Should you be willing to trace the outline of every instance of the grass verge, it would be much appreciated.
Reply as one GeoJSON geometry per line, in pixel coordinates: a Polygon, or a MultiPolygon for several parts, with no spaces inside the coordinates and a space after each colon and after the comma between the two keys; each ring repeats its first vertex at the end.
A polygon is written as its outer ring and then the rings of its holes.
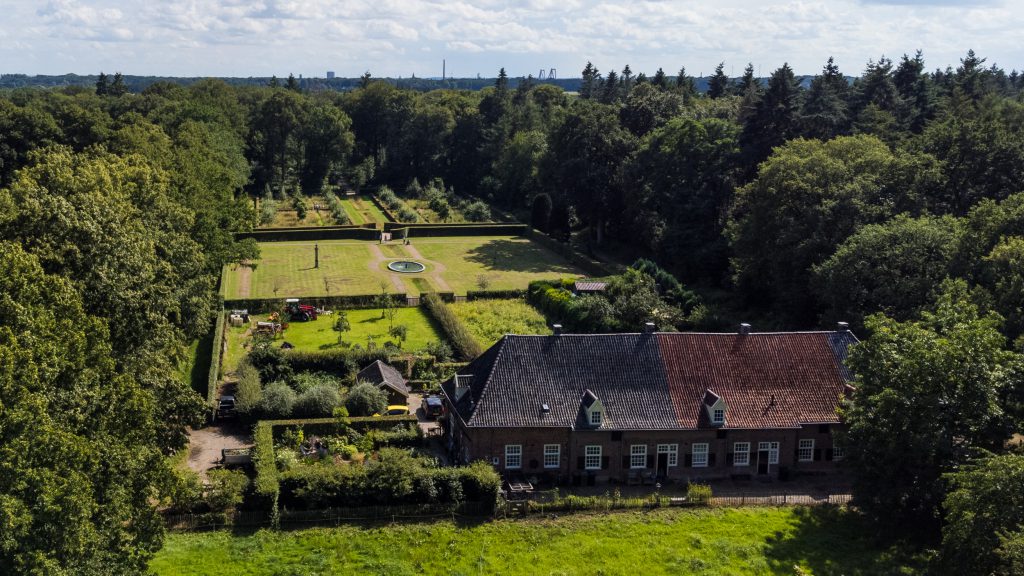
{"type": "Polygon", "coordinates": [[[281,532],[261,531],[243,537],[221,532],[168,535],[164,548],[150,565],[160,575],[305,574],[560,574],[766,574],[793,575],[796,567],[814,574],[917,574],[923,570],[922,560],[899,548],[877,545],[874,534],[857,513],[821,507],[812,508],[669,509],[498,521],[466,526],[449,521],[369,527],[349,526],[281,532]]]}

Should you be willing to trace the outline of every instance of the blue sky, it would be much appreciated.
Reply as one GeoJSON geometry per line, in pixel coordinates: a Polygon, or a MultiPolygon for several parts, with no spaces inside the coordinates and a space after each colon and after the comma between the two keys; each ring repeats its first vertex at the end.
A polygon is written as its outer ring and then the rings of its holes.
{"type": "Polygon", "coordinates": [[[798,74],[815,74],[831,54],[846,74],[859,74],[868,60],[923,50],[928,69],[956,64],[969,48],[1007,69],[1024,69],[1024,44],[1018,40],[1024,25],[1024,2],[1013,0],[829,0],[814,1],[726,0],[617,1],[557,0],[496,1],[384,0],[41,0],[36,2],[0,0],[0,73],[56,74],[122,71],[127,74],[182,76],[284,76],[291,73],[322,77],[328,69],[342,76],[357,76],[368,69],[374,76],[440,76],[442,59],[446,59],[449,76],[494,76],[503,65],[513,77],[556,68],[560,77],[576,76],[589,59],[603,72],[629,64],[634,72],[653,73],[659,66],[672,75],[684,64],[690,74],[710,73],[718,62],[725,61],[728,74],[738,76],[748,61],[763,75],[787,61],[798,74]]]}

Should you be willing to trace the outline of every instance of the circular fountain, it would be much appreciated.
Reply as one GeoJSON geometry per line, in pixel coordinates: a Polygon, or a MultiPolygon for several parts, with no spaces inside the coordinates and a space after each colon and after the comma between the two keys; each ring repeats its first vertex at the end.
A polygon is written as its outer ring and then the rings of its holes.
{"type": "Polygon", "coordinates": [[[406,260],[396,260],[388,263],[387,266],[390,270],[401,273],[417,273],[425,271],[425,265],[419,262],[406,260]]]}

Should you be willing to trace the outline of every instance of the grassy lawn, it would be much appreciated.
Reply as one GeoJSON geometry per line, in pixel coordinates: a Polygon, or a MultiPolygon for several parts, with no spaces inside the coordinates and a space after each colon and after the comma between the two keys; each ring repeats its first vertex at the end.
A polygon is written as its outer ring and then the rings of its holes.
{"type": "Polygon", "coordinates": [[[817,575],[917,574],[923,568],[903,551],[876,546],[871,530],[853,513],[824,508],[748,508],[738,509],[666,510],[587,515],[568,515],[553,519],[505,520],[473,525],[457,525],[450,521],[371,527],[350,526],[277,532],[265,531],[238,537],[227,531],[170,535],[151,565],[157,575],[355,574],[404,575],[433,574],[526,574],[530,575],[653,574],[766,574],[793,575],[795,566],[817,575]]]}
{"type": "Polygon", "coordinates": [[[423,289],[442,291],[452,290],[458,293],[479,289],[481,276],[490,289],[523,289],[534,279],[584,275],[562,257],[525,238],[502,236],[477,237],[415,238],[410,248],[396,242],[385,246],[373,241],[344,240],[320,242],[320,268],[314,268],[314,242],[273,242],[260,244],[261,258],[255,270],[232,265],[226,268],[222,284],[226,298],[274,298],[369,294],[380,293],[382,282],[387,292],[417,294],[423,289]],[[385,264],[389,258],[412,258],[416,251],[425,259],[426,271],[418,274],[401,274],[388,271],[385,264]]]}
{"type": "Polygon", "coordinates": [[[340,198],[343,206],[352,223],[357,225],[367,223],[382,223],[388,221],[381,210],[367,197],[355,196],[342,196],[340,198]]]}
{"type": "Polygon", "coordinates": [[[545,319],[538,311],[521,299],[488,299],[448,304],[455,314],[461,319],[473,335],[486,349],[506,334],[550,334],[551,330],[547,325],[545,319]]]}
{"type": "MultiPolygon", "coordinates": [[[[332,330],[336,316],[321,316],[318,320],[307,322],[291,322],[280,342],[287,341],[299,350],[318,350],[337,347],[338,332],[332,330]]],[[[370,341],[380,348],[387,341],[397,341],[389,333],[389,320],[381,317],[381,309],[361,309],[357,310],[345,310],[352,329],[342,335],[345,342],[362,345],[365,349],[370,341]]],[[[401,345],[404,350],[420,350],[432,341],[442,341],[443,337],[433,321],[420,307],[395,308],[394,326],[403,325],[407,327],[407,340],[401,345]]],[[[248,352],[251,340],[248,327],[227,327],[228,348],[223,361],[224,374],[232,373],[248,352]]],[[[252,322],[267,320],[266,314],[251,317],[252,322]]]]}

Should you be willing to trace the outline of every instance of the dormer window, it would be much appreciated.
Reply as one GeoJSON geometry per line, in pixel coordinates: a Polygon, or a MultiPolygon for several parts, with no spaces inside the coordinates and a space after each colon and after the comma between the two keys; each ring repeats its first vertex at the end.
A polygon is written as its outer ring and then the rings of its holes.
{"type": "Polygon", "coordinates": [[[726,425],[725,415],[728,408],[723,398],[716,393],[712,389],[707,389],[702,400],[702,404],[709,419],[711,425],[717,427],[722,427],[726,425]]]}
{"type": "Polygon", "coordinates": [[[590,412],[590,425],[596,427],[601,425],[602,419],[602,414],[600,410],[594,410],[590,412]]]}
{"type": "Polygon", "coordinates": [[[596,428],[601,426],[604,421],[604,408],[603,404],[591,390],[586,389],[581,400],[581,407],[579,417],[583,424],[587,426],[596,428]]]}

